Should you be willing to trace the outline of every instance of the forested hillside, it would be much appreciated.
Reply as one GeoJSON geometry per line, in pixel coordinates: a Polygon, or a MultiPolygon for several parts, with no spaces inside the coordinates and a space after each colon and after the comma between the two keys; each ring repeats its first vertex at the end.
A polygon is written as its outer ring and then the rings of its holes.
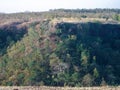
{"type": "Polygon", "coordinates": [[[120,18],[120,10],[112,10],[106,9],[104,10],[52,10],[48,12],[36,13],[28,13],[10,14],[0,15],[1,21],[0,28],[0,85],[25,85],[23,86],[30,85],[34,85],[39,86],[37,85],[56,86],[103,86],[107,85],[116,86],[120,85],[120,69],[119,71],[120,65],[120,26],[119,22],[120,18]],[[16,18],[12,17],[16,14],[16,18]],[[107,17],[102,17],[107,15],[107,17]],[[82,20],[86,20],[85,22],[82,20]]]}

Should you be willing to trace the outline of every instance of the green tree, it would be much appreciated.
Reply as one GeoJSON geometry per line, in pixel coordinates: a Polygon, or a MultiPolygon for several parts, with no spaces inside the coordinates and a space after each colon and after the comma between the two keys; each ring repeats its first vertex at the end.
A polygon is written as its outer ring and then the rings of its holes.
{"type": "Polygon", "coordinates": [[[92,86],[93,80],[93,78],[89,73],[85,75],[82,80],[82,85],[85,86],[92,86]]]}
{"type": "Polygon", "coordinates": [[[120,15],[119,14],[115,14],[114,17],[115,20],[120,21],[120,15]]]}
{"type": "Polygon", "coordinates": [[[99,77],[99,73],[97,69],[98,68],[94,68],[93,73],[94,78],[98,78],[99,77]]]}

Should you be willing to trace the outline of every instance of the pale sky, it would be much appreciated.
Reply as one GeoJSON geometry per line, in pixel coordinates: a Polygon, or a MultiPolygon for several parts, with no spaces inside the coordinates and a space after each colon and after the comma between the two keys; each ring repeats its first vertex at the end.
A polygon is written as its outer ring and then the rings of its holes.
{"type": "Polygon", "coordinates": [[[1,0],[0,3],[0,12],[11,13],[19,12],[30,11],[35,11],[33,12],[42,11],[48,11],[50,9],[56,9],[60,8],[71,9],[78,9],[78,8],[80,9],[85,8],[89,9],[98,8],[120,8],[120,0],[1,0]]]}

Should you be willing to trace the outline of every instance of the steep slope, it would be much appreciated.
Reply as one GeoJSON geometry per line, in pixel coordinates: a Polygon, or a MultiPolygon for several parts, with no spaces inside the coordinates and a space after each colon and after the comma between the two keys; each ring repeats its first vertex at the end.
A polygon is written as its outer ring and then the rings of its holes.
{"type": "MultiPolygon", "coordinates": [[[[119,71],[120,63],[120,25],[118,24],[113,24],[91,23],[68,23],[62,22],[54,24],[49,20],[46,20],[42,21],[30,23],[29,23],[26,34],[20,39],[16,40],[16,42],[6,49],[6,53],[0,57],[0,84],[3,85],[39,85],[60,86],[82,86],[115,85],[119,85],[120,83],[120,69],[119,71]]],[[[9,43],[6,47],[10,45],[9,43]]]]}
{"type": "Polygon", "coordinates": [[[0,55],[7,53],[6,52],[7,47],[9,46],[10,47],[16,42],[21,39],[24,35],[25,34],[27,33],[27,26],[21,26],[19,25],[23,22],[14,22],[12,23],[7,24],[3,25],[0,25],[0,55]]]}

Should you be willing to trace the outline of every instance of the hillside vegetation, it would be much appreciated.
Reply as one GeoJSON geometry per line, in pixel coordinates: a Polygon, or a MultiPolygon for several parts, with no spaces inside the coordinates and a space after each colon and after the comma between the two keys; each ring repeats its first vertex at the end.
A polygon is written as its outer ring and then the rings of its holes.
{"type": "Polygon", "coordinates": [[[1,19],[0,30],[0,85],[11,86],[11,85],[26,86],[33,85],[37,86],[41,85],[52,86],[104,86],[108,85],[112,86],[116,86],[120,85],[120,69],[119,71],[120,65],[120,26],[119,21],[120,15],[120,10],[111,10],[107,9],[103,10],[96,9],[98,10],[52,10],[48,12],[34,13],[5,14],[1,14],[0,17],[5,17],[1,19]]]}

